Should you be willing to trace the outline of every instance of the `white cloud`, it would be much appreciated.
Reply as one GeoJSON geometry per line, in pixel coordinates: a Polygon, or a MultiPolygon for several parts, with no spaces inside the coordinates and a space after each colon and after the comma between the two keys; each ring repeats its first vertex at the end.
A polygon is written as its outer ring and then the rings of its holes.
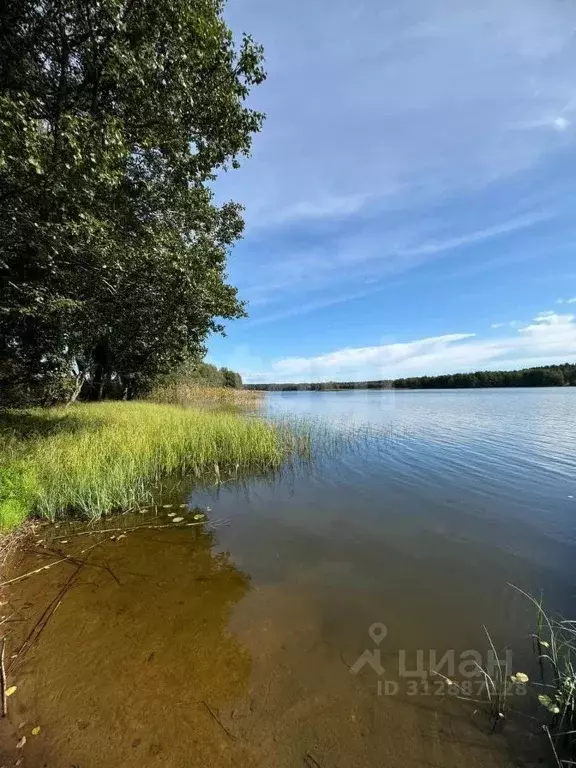
{"type": "Polygon", "coordinates": [[[273,363],[272,369],[281,376],[288,375],[301,375],[314,370],[321,371],[339,370],[342,374],[346,372],[354,373],[360,366],[372,366],[399,365],[415,356],[429,354],[433,350],[438,352],[447,351],[449,344],[473,337],[475,334],[450,334],[406,343],[399,343],[361,348],[346,348],[313,358],[290,358],[273,363]]]}
{"type": "Polygon", "coordinates": [[[263,225],[267,226],[283,224],[295,221],[302,221],[310,219],[336,218],[349,216],[358,212],[369,202],[370,196],[366,194],[353,194],[346,196],[333,196],[311,201],[303,200],[271,212],[265,218],[261,218],[253,224],[257,227],[263,225]]]}
{"type": "Polygon", "coordinates": [[[520,324],[520,322],[516,320],[501,322],[497,322],[490,325],[491,329],[512,328],[517,328],[520,324]]]}
{"type": "MultiPolygon", "coordinates": [[[[492,271],[485,306],[490,306],[491,292],[510,290],[508,306],[513,306],[523,281],[537,272],[521,268],[527,259],[552,259],[560,241],[566,245],[573,237],[572,159],[576,141],[575,48],[576,3],[545,0],[485,0],[479,4],[463,0],[403,0],[399,2],[322,0],[281,3],[266,0],[228,0],[225,13],[237,33],[245,29],[264,45],[269,79],[250,96],[250,104],[268,114],[262,133],[254,137],[253,155],[238,172],[223,174],[215,186],[219,199],[235,198],[246,205],[246,238],[230,260],[230,279],[250,305],[250,316],[243,329],[318,311],[318,317],[338,314],[319,311],[375,292],[386,280],[398,283],[397,300],[418,301],[418,287],[411,293],[409,270],[420,269],[441,313],[443,291],[483,290],[480,271],[492,271]],[[507,280],[514,269],[518,280],[507,280]]],[[[392,363],[390,345],[348,356],[345,376],[378,378],[387,365],[394,374],[506,363],[506,355],[534,354],[545,360],[548,351],[526,346],[536,332],[515,333],[511,322],[486,335],[492,339],[418,340],[404,361],[392,363]]],[[[318,366],[318,377],[339,377],[337,361],[321,355],[299,363],[277,360],[285,380],[297,375],[293,367],[318,366]]],[[[251,360],[245,371],[265,379],[281,378],[272,365],[251,360]]],[[[261,330],[252,334],[264,350],[278,341],[261,330]]],[[[555,290],[570,291],[565,280],[555,290]]],[[[289,322],[280,330],[288,336],[289,322]]],[[[557,276],[551,263],[549,278],[557,276]]],[[[310,369],[303,379],[317,375],[310,369]]]]}
{"type": "Polygon", "coordinates": [[[250,102],[268,114],[264,130],[254,141],[253,157],[236,173],[222,177],[223,194],[245,201],[250,226],[302,218],[322,218],[384,197],[395,205],[413,205],[509,177],[534,165],[565,142],[565,134],[576,106],[573,99],[576,52],[572,44],[576,17],[576,5],[545,0],[486,0],[481,4],[458,0],[408,0],[393,4],[369,0],[356,5],[348,0],[298,0],[285,4],[261,0],[229,0],[225,13],[236,31],[249,30],[265,47],[269,80],[254,92],[250,102]],[[547,126],[547,130],[517,130],[518,126],[547,126]]]}
{"type": "Polygon", "coordinates": [[[572,298],[565,299],[561,298],[557,299],[556,303],[559,304],[575,304],[576,302],[576,297],[572,297],[572,298]]]}
{"type": "Polygon", "coordinates": [[[562,115],[556,116],[545,115],[536,119],[522,120],[509,126],[512,129],[521,130],[544,129],[548,130],[551,128],[560,133],[565,132],[571,125],[571,121],[562,115]]]}
{"type": "MultiPolygon", "coordinates": [[[[254,323],[260,324],[290,316],[296,304],[312,311],[362,294],[362,286],[419,267],[447,255],[475,267],[484,256],[479,251],[482,244],[543,222],[551,210],[561,220],[561,207],[573,208],[557,176],[527,185],[523,171],[539,174],[543,164],[561,152],[573,152],[576,101],[574,95],[576,4],[534,0],[485,0],[481,4],[462,0],[405,0],[393,4],[367,0],[357,4],[344,0],[295,0],[291,3],[275,3],[268,0],[229,0],[225,13],[235,31],[249,30],[265,48],[268,80],[250,96],[250,103],[267,114],[262,134],[255,136],[252,157],[236,172],[223,174],[215,186],[219,199],[236,198],[246,206],[245,242],[234,251],[229,276],[253,309],[254,323]]],[[[530,258],[539,241],[537,237],[520,247],[521,259],[530,258]]],[[[510,256],[509,243],[503,243],[499,253],[510,256]]]]}
{"type": "Polygon", "coordinates": [[[462,232],[461,224],[458,236],[447,237],[438,221],[415,223],[411,221],[404,225],[391,225],[384,233],[379,229],[373,231],[366,223],[358,233],[341,236],[334,245],[329,238],[324,248],[307,249],[293,253],[287,258],[270,260],[249,271],[257,275],[257,282],[246,283],[246,276],[238,272],[238,278],[242,285],[242,294],[248,298],[252,307],[277,302],[286,296],[287,291],[298,292],[298,302],[290,301],[287,309],[277,309],[250,321],[250,325],[259,325],[295,315],[300,315],[373,293],[383,279],[411,270],[427,262],[445,257],[458,250],[471,247],[534,227],[548,219],[547,211],[531,214],[520,215],[503,222],[493,223],[483,229],[462,232]]]}
{"type": "Polygon", "coordinates": [[[553,123],[556,129],[561,132],[566,130],[570,125],[570,121],[564,117],[560,116],[555,119],[553,123]]]}
{"type": "Polygon", "coordinates": [[[483,339],[471,333],[455,333],[398,343],[389,343],[370,347],[344,348],[313,357],[291,357],[274,361],[265,369],[242,370],[247,381],[299,382],[304,381],[386,379],[414,375],[436,374],[490,368],[515,368],[564,362],[576,358],[576,315],[547,312],[539,313],[531,323],[521,328],[513,335],[499,339],[483,339]]]}
{"type": "Polygon", "coordinates": [[[549,216],[543,212],[529,215],[517,217],[506,222],[457,237],[436,242],[424,243],[414,248],[402,250],[402,255],[430,255],[444,252],[471,245],[533,226],[538,223],[545,221],[549,216]]]}

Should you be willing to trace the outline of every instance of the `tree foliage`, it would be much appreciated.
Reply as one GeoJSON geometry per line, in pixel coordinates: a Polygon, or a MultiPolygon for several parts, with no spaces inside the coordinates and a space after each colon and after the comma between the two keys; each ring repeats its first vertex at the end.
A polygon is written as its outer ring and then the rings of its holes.
{"type": "Polygon", "coordinates": [[[250,150],[252,134],[260,129],[263,116],[244,104],[251,88],[264,80],[261,48],[247,35],[237,47],[222,17],[222,0],[5,0],[0,9],[0,371],[4,393],[14,389],[32,400],[51,401],[62,388],[73,391],[87,381],[96,396],[112,378],[130,395],[146,389],[154,378],[190,356],[200,359],[207,334],[223,330],[217,318],[236,318],[245,312],[234,288],[225,282],[226,254],[242,232],[241,207],[234,202],[216,206],[209,186],[218,171],[235,167],[250,150]]]}
{"type": "Polygon", "coordinates": [[[166,386],[183,384],[210,387],[226,387],[239,389],[243,387],[242,378],[240,374],[225,367],[219,368],[211,364],[191,358],[182,362],[179,366],[175,367],[158,381],[159,386],[166,386]]]}

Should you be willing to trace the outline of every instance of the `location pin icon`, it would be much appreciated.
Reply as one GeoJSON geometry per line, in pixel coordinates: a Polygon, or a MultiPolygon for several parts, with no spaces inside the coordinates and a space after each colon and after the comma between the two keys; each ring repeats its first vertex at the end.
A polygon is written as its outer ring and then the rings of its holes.
{"type": "Polygon", "coordinates": [[[370,626],[368,632],[370,637],[378,646],[387,635],[388,631],[386,625],[380,622],[376,622],[370,626]]]}

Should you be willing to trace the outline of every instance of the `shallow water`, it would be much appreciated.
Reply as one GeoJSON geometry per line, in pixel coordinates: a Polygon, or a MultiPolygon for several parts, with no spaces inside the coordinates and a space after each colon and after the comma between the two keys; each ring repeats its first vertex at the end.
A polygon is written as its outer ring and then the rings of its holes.
{"type": "MultiPolygon", "coordinates": [[[[32,766],[200,766],[425,767],[536,764],[545,753],[532,730],[511,716],[502,733],[493,734],[483,707],[452,699],[442,679],[429,674],[433,662],[448,652],[444,674],[462,676],[462,654],[472,650],[487,658],[486,624],[499,650],[509,645],[513,670],[530,671],[533,662],[527,637],[535,620],[530,606],[508,583],[544,597],[551,609],[576,616],[576,389],[412,392],[273,393],[264,405],[268,416],[313,419],[322,442],[310,463],[301,463],[273,478],[230,482],[184,494],[189,507],[208,507],[209,523],[185,527],[194,514],[179,507],[184,498],[174,495],[147,515],[125,516],[105,524],[128,531],[85,537],[77,525],[37,533],[54,549],[81,560],[88,557],[35,641],[9,665],[9,682],[19,685],[9,704],[15,737],[37,724],[43,729],[16,755],[32,766]],[[182,525],[171,523],[173,511],[185,517],[182,525]],[[143,524],[168,527],[129,530],[143,524]]],[[[9,649],[16,652],[77,566],[68,561],[17,584],[9,596],[17,618],[9,649]]],[[[14,572],[19,574],[52,560],[42,543],[20,557],[14,572]]],[[[513,708],[529,712],[532,700],[515,692],[513,708]]]]}

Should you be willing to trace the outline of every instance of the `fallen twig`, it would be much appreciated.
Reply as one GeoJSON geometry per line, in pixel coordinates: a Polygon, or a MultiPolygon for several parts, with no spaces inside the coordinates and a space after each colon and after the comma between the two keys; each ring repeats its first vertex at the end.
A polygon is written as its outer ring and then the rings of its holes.
{"type": "MultiPolygon", "coordinates": [[[[552,736],[548,727],[545,725],[542,727],[547,736],[550,745],[558,768],[562,768],[562,763],[567,761],[561,761],[558,755],[552,736]]],[[[570,762],[566,764],[571,764],[570,762]]]]}
{"type": "Polygon", "coordinates": [[[21,659],[33,644],[36,642],[52,616],[61,603],[63,598],[72,585],[80,571],[87,561],[79,562],[76,568],[64,585],[45,610],[31,630],[13,659],[9,666],[9,671],[15,662],[21,659]]]}
{"type": "Polygon", "coordinates": [[[236,740],[236,738],[223,724],[210,707],[203,699],[202,703],[212,717],[218,724],[231,740],[236,740]]]}
{"type": "Polygon", "coordinates": [[[103,529],[98,529],[67,534],[68,537],[99,534],[120,532],[125,533],[136,531],[142,529],[159,529],[174,528],[172,529],[195,526],[206,525],[207,521],[201,521],[178,524],[172,523],[157,525],[140,525],[129,528],[122,527],[103,529]]]}
{"type": "Polygon", "coordinates": [[[58,560],[34,570],[28,572],[19,576],[1,583],[0,582],[0,587],[2,587],[16,582],[38,573],[42,571],[47,570],[56,565],[60,563],[64,562],[69,558],[65,557],[58,560]]]}
{"type": "Polygon", "coordinates": [[[14,611],[8,616],[3,617],[0,621],[0,626],[4,624],[5,623],[12,621],[14,616],[18,613],[18,611],[14,611]]]}
{"type": "Polygon", "coordinates": [[[0,681],[1,689],[2,711],[1,716],[2,718],[6,717],[7,713],[6,679],[6,675],[4,658],[5,654],[5,637],[2,637],[2,643],[0,653],[0,681]]]}
{"type": "MultiPolygon", "coordinates": [[[[116,575],[108,565],[101,563],[82,561],[75,557],[70,555],[66,555],[58,550],[49,550],[55,554],[63,555],[64,559],[76,565],[81,564],[85,564],[91,567],[98,568],[106,571],[115,580],[117,584],[121,585],[120,581],[116,575]]],[[[90,551],[104,542],[98,542],[90,547],[86,550],[82,550],[82,554],[86,551],[90,551]]]]}
{"type": "Polygon", "coordinates": [[[85,563],[73,557],[66,558],[77,565],[80,564],[85,564],[91,567],[98,568],[107,572],[114,580],[118,585],[121,585],[121,582],[118,578],[114,572],[108,565],[100,563],[93,563],[91,562],[85,563]]]}
{"type": "MultiPolygon", "coordinates": [[[[87,562],[86,565],[93,567],[102,569],[107,571],[117,583],[121,585],[122,583],[118,578],[115,571],[113,571],[107,564],[92,562],[87,562]]],[[[26,552],[37,555],[50,557],[51,556],[65,554],[60,550],[50,549],[39,552],[32,550],[25,550],[26,552]]],[[[151,574],[145,574],[124,569],[121,569],[121,573],[143,578],[149,578],[151,574]]],[[[100,541],[85,549],[81,550],[80,554],[82,554],[104,544],[106,541],[100,541]]],[[[70,562],[77,564],[82,561],[71,555],[66,555],[65,559],[70,562]]]]}
{"type": "MultiPolygon", "coordinates": [[[[80,562],[85,565],[86,559],[84,561],[80,561],[71,556],[64,555],[60,559],[34,570],[25,573],[4,582],[0,583],[0,587],[6,586],[24,579],[28,577],[49,569],[56,565],[67,561],[72,562],[77,565],[80,562]]],[[[111,575],[118,581],[116,577],[112,573],[108,567],[100,564],[90,564],[96,567],[100,567],[110,571],[111,575]]],[[[89,547],[88,552],[100,545],[101,541],[89,547]]],[[[56,554],[63,554],[63,553],[52,550],[56,554]]]]}
{"type": "Polygon", "coordinates": [[[304,764],[310,768],[322,768],[320,764],[318,762],[310,753],[306,753],[304,756],[304,764]]]}

